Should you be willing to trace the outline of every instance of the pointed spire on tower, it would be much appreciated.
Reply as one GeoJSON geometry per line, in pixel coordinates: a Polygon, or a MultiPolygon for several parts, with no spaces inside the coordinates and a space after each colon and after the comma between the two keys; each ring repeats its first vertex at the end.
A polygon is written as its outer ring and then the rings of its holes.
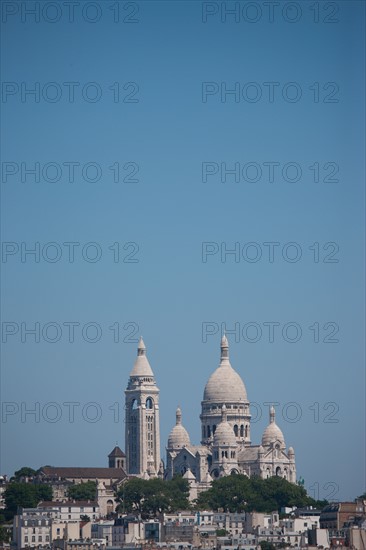
{"type": "Polygon", "coordinates": [[[180,407],[178,406],[176,410],[176,425],[180,425],[182,422],[182,413],[180,407]]]}
{"type": "Polygon", "coordinates": [[[133,368],[130,374],[131,377],[139,376],[150,377],[154,376],[147,357],[146,352],[146,348],[143,339],[141,335],[138,345],[137,352],[137,357],[133,368]]]}
{"type": "Polygon", "coordinates": [[[142,336],[140,336],[140,339],[138,345],[138,356],[145,355],[146,353],[146,347],[143,340],[142,336]]]}
{"type": "Polygon", "coordinates": [[[225,333],[224,333],[221,340],[221,346],[220,344],[221,350],[221,360],[230,358],[229,357],[229,346],[227,338],[225,333]]]}

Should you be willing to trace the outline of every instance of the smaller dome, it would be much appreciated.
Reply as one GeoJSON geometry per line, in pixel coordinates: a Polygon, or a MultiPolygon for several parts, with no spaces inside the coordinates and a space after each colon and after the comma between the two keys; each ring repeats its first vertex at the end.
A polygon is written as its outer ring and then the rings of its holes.
{"type": "Polygon", "coordinates": [[[214,437],[213,444],[216,446],[224,445],[229,446],[236,446],[236,440],[234,432],[232,428],[229,423],[225,422],[221,422],[218,426],[215,432],[214,437]]]}
{"type": "Polygon", "coordinates": [[[167,449],[173,449],[177,448],[179,449],[190,445],[190,440],[189,435],[187,431],[184,427],[181,422],[182,415],[181,413],[181,409],[178,407],[176,411],[176,424],[171,431],[168,440],[167,449]]]}
{"type": "Polygon", "coordinates": [[[288,449],[288,453],[289,455],[293,455],[295,454],[294,451],[293,447],[291,445],[288,449]]]}
{"type": "Polygon", "coordinates": [[[273,406],[270,409],[270,422],[264,431],[262,438],[262,446],[268,446],[276,441],[280,441],[281,448],[285,448],[285,442],[283,434],[281,430],[277,425],[275,421],[275,410],[273,406]]]}
{"type": "Polygon", "coordinates": [[[214,434],[213,443],[214,446],[223,446],[221,445],[230,446],[236,446],[237,444],[236,439],[233,428],[227,421],[227,415],[225,403],[222,407],[222,419],[219,425],[218,425],[214,434]]]}

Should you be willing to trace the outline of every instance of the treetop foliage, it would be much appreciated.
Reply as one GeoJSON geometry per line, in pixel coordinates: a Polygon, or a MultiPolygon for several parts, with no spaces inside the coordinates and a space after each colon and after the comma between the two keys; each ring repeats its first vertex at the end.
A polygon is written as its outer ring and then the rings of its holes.
{"type": "Polygon", "coordinates": [[[189,486],[188,481],[179,476],[171,480],[165,481],[157,478],[155,479],[145,480],[138,478],[134,478],[124,483],[118,492],[119,510],[127,512],[139,514],[143,518],[151,517],[163,512],[173,512],[190,508],[190,504],[188,499],[189,493],[189,486]]]}
{"type": "Polygon", "coordinates": [[[327,501],[317,502],[308,496],[305,489],[301,486],[291,483],[284,479],[279,477],[272,477],[267,479],[263,479],[256,477],[249,478],[243,475],[234,475],[214,480],[210,489],[200,494],[196,502],[196,508],[200,510],[207,509],[217,510],[222,509],[229,512],[254,511],[268,513],[272,511],[278,510],[282,507],[302,507],[310,505],[324,507],[327,501]]]}
{"type": "Polygon", "coordinates": [[[72,500],[80,501],[83,500],[96,500],[96,482],[92,481],[82,483],[73,485],[69,487],[68,492],[68,497],[72,500]]]}
{"type": "Polygon", "coordinates": [[[25,483],[17,482],[11,482],[6,489],[4,494],[5,506],[4,514],[7,519],[11,519],[17,512],[18,507],[29,508],[34,508],[38,506],[39,502],[44,501],[52,501],[52,488],[50,485],[42,484],[25,483]]]}
{"type": "Polygon", "coordinates": [[[19,480],[23,477],[31,477],[35,476],[37,472],[33,469],[29,467],[22,467],[22,468],[14,472],[13,480],[14,479],[17,481],[21,481],[19,480]]]}

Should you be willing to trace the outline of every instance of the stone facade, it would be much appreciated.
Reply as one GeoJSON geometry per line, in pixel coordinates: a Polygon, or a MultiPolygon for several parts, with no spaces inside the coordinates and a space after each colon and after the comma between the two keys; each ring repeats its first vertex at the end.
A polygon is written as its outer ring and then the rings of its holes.
{"type": "Polygon", "coordinates": [[[275,410],[271,406],[269,424],[265,430],[260,445],[251,444],[250,425],[250,405],[244,383],[237,372],[232,368],[229,358],[229,348],[226,336],[221,340],[221,360],[219,366],[209,379],[204,390],[200,419],[202,439],[200,445],[192,445],[187,431],[182,424],[182,414],[180,409],[177,410],[176,421],[168,439],[165,478],[170,479],[176,474],[182,474],[187,478],[196,493],[205,488],[213,479],[232,474],[243,474],[249,477],[255,475],[265,478],[273,476],[280,476],[291,482],[296,483],[295,453],[292,447],[286,448],[284,436],[275,419],[275,410]]]}
{"type": "Polygon", "coordinates": [[[177,474],[183,475],[189,482],[191,490],[191,498],[196,498],[199,493],[209,487],[213,479],[232,474],[256,475],[265,478],[273,476],[279,476],[296,483],[295,453],[292,447],[286,448],[284,436],[275,419],[275,410],[271,406],[269,424],[265,430],[260,445],[253,445],[251,441],[250,420],[251,422],[250,405],[244,383],[239,375],[230,365],[228,339],[224,336],[221,342],[221,358],[219,367],[213,372],[205,386],[200,417],[201,423],[201,441],[199,445],[192,444],[188,433],[182,423],[182,413],[179,407],[176,412],[176,423],[169,436],[166,449],[167,453],[165,469],[160,461],[159,390],[156,384],[153,372],[147,359],[145,345],[140,338],[137,358],[130,375],[126,392],[126,453],[128,474],[146,478],[160,476],[170,479],[177,474]]]}
{"type": "Polygon", "coordinates": [[[160,467],[160,433],[159,410],[159,389],[156,384],[153,372],[147,359],[145,346],[141,337],[138,347],[138,355],[130,375],[125,395],[126,422],[125,435],[127,466],[128,475],[136,475],[142,477],[154,477],[158,474],[160,467]]]}
{"type": "Polygon", "coordinates": [[[127,478],[127,475],[124,469],[126,457],[117,445],[108,456],[109,468],[71,467],[43,467],[37,477],[38,482],[51,484],[53,495],[53,500],[59,502],[64,502],[68,500],[68,490],[76,484],[92,481],[96,483],[96,497],[101,515],[105,516],[114,512],[117,506],[115,494],[127,478]]]}

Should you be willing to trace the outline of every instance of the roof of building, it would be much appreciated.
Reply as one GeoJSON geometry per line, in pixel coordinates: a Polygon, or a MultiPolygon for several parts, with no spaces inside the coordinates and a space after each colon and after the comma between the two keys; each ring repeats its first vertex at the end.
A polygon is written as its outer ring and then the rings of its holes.
{"type": "Polygon", "coordinates": [[[97,501],[89,501],[91,500],[85,501],[77,501],[73,500],[75,501],[43,501],[39,503],[38,507],[41,508],[48,508],[52,507],[53,508],[57,507],[57,508],[80,507],[97,507],[99,506],[97,501]]]}
{"type": "Polygon", "coordinates": [[[146,355],[146,347],[141,336],[140,338],[138,348],[138,352],[137,357],[132,370],[130,374],[131,377],[138,376],[153,377],[154,375],[146,355]]]}
{"type": "Polygon", "coordinates": [[[252,446],[245,447],[240,450],[238,454],[238,461],[239,463],[244,462],[250,462],[255,461],[258,459],[258,455],[260,447],[260,446],[255,445],[257,446],[252,445],[252,446]]]}
{"type": "Polygon", "coordinates": [[[120,447],[116,445],[109,455],[108,454],[108,458],[120,457],[124,457],[126,456],[120,448],[120,447]]]}
{"type": "Polygon", "coordinates": [[[190,440],[189,435],[187,431],[182,424],[182,418],[181,409],[178,407],[176,411],[176,425],[172,429],[169,435],[168,439],[167,448],[172,449],[182,448],[186,446],[190,445],[190,440]]]}
{"type": "Polygon", "coordinates": [[[226,336],[224,336],[221,342],[221,360],[219,366],[210,377],[205,387],[204,391],[203,400],[205,401],[229,403],[236,403],[247,402],[247,394],[245,386],[240,376],[232,367],[229,360],[229,348],[226,336]]]}
{"type": "Polygon", "coordinates": [[[294,510],[294,513],[296,517],[303,516],[317,516],[321,514],[321,510],[315,508],[310,506],[311,507],[308,507],[298,508],[294,510]]]}
{"type": "Polygon", "coordinates": [[[98,478],[109,479],[123,479],[127,477],[126,472],[121,468],[110,468],[102,467],[104,468],[92,467],[55,467],[45,466],[40,470],[47,476],[51,476],[63,478],[75,478],[94,479],[98,478]]]}
{"type": "Polygon", "coordinates": [[[189,481],[196,481],[196,479],[190,468],[189,467],[185,473],[184,472],[183,478],[189,481]]]}

